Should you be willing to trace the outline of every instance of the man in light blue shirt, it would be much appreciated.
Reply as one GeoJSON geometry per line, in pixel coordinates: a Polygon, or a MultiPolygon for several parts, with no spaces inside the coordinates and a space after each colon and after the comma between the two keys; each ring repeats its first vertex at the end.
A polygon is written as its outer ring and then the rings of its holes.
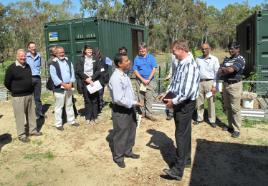
{"type": "Polygon", "coordinates": [[[114,162],[121,168],[125,168],[124,158],[138,159],[139,155],[133,153],[132,149],[135,143],[136,129],[137,125],[136,116],[134,108],[136,106],[140,107],[142,105],[136,101],[134,93],[132,87],[130,79],[125,72],[128,71],[130,67],[130,62],[126,53],[122,54],[118,54],[115,56],[114,63],[117,68],[116,68],[111,77],[109,83],[109,87],[113,105],[112,109],[113,129],[114,127],[113,143],[114,147],[113,158],[114,162]]]}
{"type": "Polygon", "coordinates": [[[139,44],[139,55],[135,57],[134,61],[133,70],[137,80],[136,83],[137,94],[139,99],[139,101],[144,102],[145,107],[142,111],[144,116],[148,119],[153,121],[157,121],[155,120],[157,119],[152,116],[152,106],[153,100],[155,96],[155,90],[154,90],[156,86],[155,82],[153,81],[157,66],[156,60],[153,55],[149,54],[147,49],[147,45],[143,42],[139,44]]]}
{"type": "Polygon", "coordinates": [[[67,123],[73,126],[79,126],[79,124],[75,122],[75,117],[74,113],[72,97],[73,93],[73,83],[75,82],[75,78],[74,69],[72,64],[65,55],[64,48],[59,46],[57,47],[56,48],[56,56],[58,56],[54,59],[54,61],[50,66],[50,75],[54,84],[55,109],[54,114],[55,112],[55,125],[58,130],[62,131],[64,130],[62,120],[62,111],[65,104],[66,115],[67,117],[67,123]]]}
{"type": "Polygon", "coordinates": [[[26,55],[26,61],[29,65],[31,69],[32,75],[32,80],[34,88],[34,92],[35,106],[36,104],[35,110],[37,118],[44,117],[42,110],[41,94],[41,57],[39,53],[37,53],[36,48],[36,44],[33,42],[29,42],[27,46],[28,51],[26,55]]]}

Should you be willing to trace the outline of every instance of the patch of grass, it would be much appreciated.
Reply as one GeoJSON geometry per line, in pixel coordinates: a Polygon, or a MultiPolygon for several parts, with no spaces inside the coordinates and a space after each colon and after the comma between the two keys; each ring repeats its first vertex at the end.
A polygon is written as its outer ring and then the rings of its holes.
{"type": "Polygon", "coordinates": [[[43,144],[43,141],[37,140],[35,140],[30,142],[32,142],[32,144],[39,146],[43,144]]]}
{"type": "Polygon", "coordinates": [[[265,124],[265,121],[259,120],[252,120],[245,118],[247,119],[244,119],[242,123],[243,127],[248,128],[255,128],[257,124],[258,125],[261,125],[265,124]]]}
{"type": "Polygon", "coordinates": [[[15,175],[15,179],[21,179],[26,176],[27,172],[25,171],[21,172],[19,172],[19,173],[15,175]]]}
{"type": "Polygon", "coordinates": [[[44,159],[49,160],[53,160],[55,157],[52,152],[48,151],[49,152],[41,153],[34,153],[26,154],[24,157],[24,159],[31,160],[35,160],[33,161],[39,160],[39,161],[44,159]]]}

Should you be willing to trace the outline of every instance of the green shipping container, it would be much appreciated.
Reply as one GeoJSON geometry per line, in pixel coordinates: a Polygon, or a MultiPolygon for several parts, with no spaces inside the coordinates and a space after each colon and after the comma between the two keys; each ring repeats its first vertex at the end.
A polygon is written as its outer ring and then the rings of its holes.
{"type": "MultiPolygon", "coordinates": [[[[237,40],[241,46],[241,55],[245,57],[246,61],[246,65],[244,73],[247,77],[251,72],[256,72],[258,81],[268,81],[268,10],[264,10],[255,13],[246,19],[237,26],[237,40]]],[[[261,83],[257,83],[255,89],[256,87],[256,92],[260,95],[268,95],[268,84],[261,83]]]]}
{"type": "Polygon", "coordinates": [[[128,50],[128,56],[132,61],[138,52],[138,44],[141,42],[147,42],[147,37],[148,33],[146,27],[138,25],[121,22],[114,21],[110,20],[100,19],[93,17],[91,18],[77,19],[65,21],[57,22],[51,22],[44,25],[47,60],[49,57],[49,48],[56,45],[64,47],[66,54],[71,61],[75,63],[80,59],[82,51],[84,45],[89,45],[94,48],[98,48],[102,51],[103,55],[112,59],[117,52],[119,47],[125,46],[128,50]]]}

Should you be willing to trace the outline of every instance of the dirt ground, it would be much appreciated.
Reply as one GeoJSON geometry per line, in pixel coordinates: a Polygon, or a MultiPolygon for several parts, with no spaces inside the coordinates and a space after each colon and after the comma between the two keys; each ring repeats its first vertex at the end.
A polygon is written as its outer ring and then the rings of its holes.
{"type": "MultiPolygon", "coordinates": [[[[162,170],[167,167],[174,159],[175,154],[174,125],[174,121],[166,121],[164,115],[157,114],[158,122],[153,122],[143,119],[140,127],[137,131],[136,142],[134,151],[140,154],[141,158],[137,160],[125,159],[126,165],[126,169],[121,169],[113,162],[109,142],[112,135],[112,129],[111,112],[107,106],[100,116],[101,123],[92,127],[85,124],[84,118],[79,116],[77,119],[81,125],[77,128],[65,125],[65,130],[62,132],[56,130],[53,124],[53,105],[46,104],[48,109],[46,113],[47,116],[41,129],[43,136],[39,137],[32,137],[30,143],[26,144],[19,142],[16,135],[15,124],[11,102],[12,101],[0,102],[0,112],[3,116],[0,119],[0,185],[32,186],[35,185],[76,185],[80,186],[89,185],[190,185],[268,185],[268,125],[258,125],[253,128],[242,128],[241,133],[241,138],[237,139],[231,138],[229,132],[223,132],[220,127],[212,128],[205,123],[192,127],[192,168],[185,169],[183,180],[179,181],[169,180],[162,178],[163,173],[162,170]]],[[[80,95],[75,95],[78,99],[77,105],[82,105],[80,95]]],[[[79,110],[83,106],[78,106],[79,110]]]]}

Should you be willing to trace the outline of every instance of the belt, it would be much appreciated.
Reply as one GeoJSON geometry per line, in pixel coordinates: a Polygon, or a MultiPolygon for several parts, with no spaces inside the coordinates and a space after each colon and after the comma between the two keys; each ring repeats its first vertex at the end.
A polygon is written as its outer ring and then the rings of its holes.
{"type": "Polygon", "coordinates": [[[112,104],[112,108],[114,112],[125,113],[129,114],[133,112],[133,108],[126,108],[126,107],[115,104],[112,104]]]}
{"type": "Polygon", "coordinates": [[[206,81],[210,81],[214,79],[201,79],[200,82],[206,81]]]}
{"type": "Polygon", "coordinates": [[[242,80],[227,80],[223,82],[226,82],[224,83],[230,84],[234,84],[240,82],[242,80]]]}
{"type": "Polygon", "coordinates": [[[40,75],[34,75],[31,77],[36,78],[40,78],[40,75]]]}

